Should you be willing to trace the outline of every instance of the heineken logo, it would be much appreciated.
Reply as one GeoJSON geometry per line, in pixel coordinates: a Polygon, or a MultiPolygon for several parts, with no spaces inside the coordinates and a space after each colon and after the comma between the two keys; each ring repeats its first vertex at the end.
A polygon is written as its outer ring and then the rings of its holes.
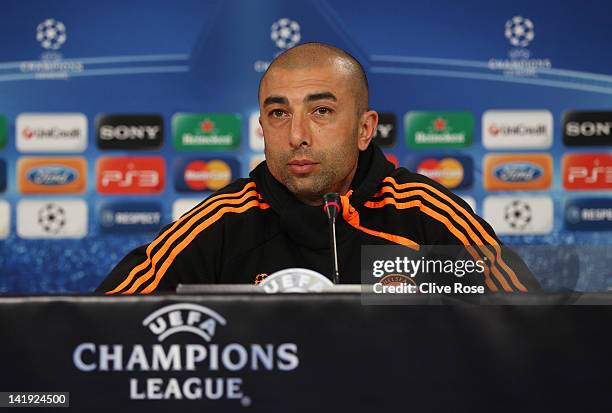
{"type": "Polygon", "coordinates": [[[240,117],[234,114],[176,114],[173,118],[172,122],[174,147],[179,150],[191,151],[217,149],[220,150],[232,150],[238,148],[240,141],[240,128],[241,124],[240,117]]]}
{"type": "Polygon", "coordinates": [[[474,120],[472,114],[467,112],[408,112],[405,117],[405,127],[407,144],[411,147],[418,148],[465,147],[471,145],[473,137],[474,120]]]}
{"type": "Polygon", "coordinates": [[[2,115],[0,115],[0,148],[3,148],[5,145],[6,147],[7,137],[8,124],[7,121],[6,116],[2,115]]]}

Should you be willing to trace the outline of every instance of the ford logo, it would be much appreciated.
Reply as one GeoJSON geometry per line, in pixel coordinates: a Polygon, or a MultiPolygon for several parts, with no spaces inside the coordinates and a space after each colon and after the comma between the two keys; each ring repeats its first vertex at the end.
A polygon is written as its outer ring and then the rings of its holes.
{"type": "Polygon", "coordinates": [[[27,171],[26,176],[27,180],[37,185],[54,186],[70,184],[78,178],[78,173],[75,169],[60,165],[48,165],[50,166],[45,166],[33,168],[27,171]]]}
{"type": "Polygon", "coordinates": [[[525,162],[523,163],[509,163],[501,165],[494,169],[493,173],[495,177],[505,182],[529,182],[537,179],[543,175],[543,169],[539,166],[532,163],[525,162]]]}

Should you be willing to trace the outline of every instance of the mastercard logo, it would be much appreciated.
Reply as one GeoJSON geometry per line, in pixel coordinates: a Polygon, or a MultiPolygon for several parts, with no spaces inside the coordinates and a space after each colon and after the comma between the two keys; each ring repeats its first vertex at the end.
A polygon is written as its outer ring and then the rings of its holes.
{"type": "Polygon", "coordinates": [[[219,160],[204,161],[202,160],[194,160],[186,165],[183,174],[184,184],[190,189],[196,191],[201,191],[208,190],[215,191],[222,188],[230,183],[232,178],[232,172],[230,167],[226,162],[219,160]]]}
{"type": "Polygon", "coordinates": [[[464,168],[461,162],[453,158],[444,158],[440,159],[428,158],[421,161],[416,168],[418,173],[426,176],[438,182],[448,188],[453,189],[459,187],[464,180],[465,176],[464,168]]]}

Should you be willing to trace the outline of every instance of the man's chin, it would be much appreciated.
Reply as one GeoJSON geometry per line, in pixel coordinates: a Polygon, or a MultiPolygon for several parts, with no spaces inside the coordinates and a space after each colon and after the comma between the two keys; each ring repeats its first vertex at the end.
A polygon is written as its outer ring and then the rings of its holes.
{"type": "Polygon", "coordinates": [[[303,185],[303,183],[297,185],[292,182],[286,186],[291,193],[298,199],[303,202],[311,205],[316,204],[314,205],[322,204],[322,200],[323,196],[327,191],[322,190],[319,188],[313,186],[303,185]]]}

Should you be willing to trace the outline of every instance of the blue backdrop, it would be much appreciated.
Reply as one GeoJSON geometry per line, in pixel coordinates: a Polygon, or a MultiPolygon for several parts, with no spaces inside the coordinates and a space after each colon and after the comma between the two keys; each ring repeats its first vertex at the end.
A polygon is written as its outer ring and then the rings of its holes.
{"type": "MultiPolygon", "coordinates": [[[[238,174],[247,176],[252,158],[261,157],[261,152],[249,144],[249,119],[257,110],[257,84],[268,62],[294,42],[323,41],[346,49],[363,63],[370,82],[371,108],[395,115],[396,143],[383,149],[407,167],[416,155],[451,157],[458,155],[470,158],[472,185],[456,192],[473,198],[480,215],[487,192],[483,186],[483,157],[491,152],[551,154],[553,161],[552,184],[543,190],[498,192],[512,197],[549,196],[554,204],[553,227],[543,235],[510,235],[501,238],[510,244],[587,245],[612,244],[609,181],[603,181],[604,189],[567,192],[563,186],[562,157],[568,153],[594,153],[610,157],[610,145],[569,147],[563,144],[563,114],[574,111],[612,111],[612,31],[608,22],[612,4],[604,1],[577,2],[493,1],[394,1],[360,2],[344,0],[278,1],[122,1],[88,2],[63,0],[54,2],[9,0],[2,3],[0,34],[0,112],[6,119],[6,145],[0,149],[0,159],[6,161],[6,189],[0,196],[10,206],[8,235],[0,243],[0,292],[83,292],[92,290],[117,261],[131,249],[153,239],[155,232],[145,225],[141,233],[102,231],[99,210],[102,202],[161,202],[161,225],[172,221],[172,205],[178,198],[199,199],[208,193],[183,193],[176,190],[177,171],[172,167],[187,158],[237,159],[238,174]],[[52,199],[84,199],[89,207],[87,236],[77,239],[25,239],[17,235],[17,213],[20,200],[52,199]],[[21,113],[81,113],[87,117],[88,145],[83,152],[22,152],[17,149],[16,120],[21,113]],[[552,114],[552,146],[548,149],[489,150],[482,143],[482,115],[489,110],[546,110],[552,114]],[[137,195],[108,195],[97,192],[95,161],[102,156],[162,156],[166,159],[165,184],[161,194],[137,195]],[[18,185],[17,162],[22,156],[84,156],[87,161],[86,190],[79,194],[23,194],[18,185]],[[411,149],[407,143],[404,116],[412,111],[469,112],[473,119],[473,144],[460,148],[411,149]],[[240,118],[239,144],[236,150],[182,151],[173,145],[173,116],[178,113],[235,114],[240,118]],[[96,144],[95,118],[100,114],[151,114],[163,117],[163,146],[152,150],[101,150],[96,144]],[[600,225],[567,223],[567,204],[575,199],[593,201],[603,213],[600,225]]],[[[603,290],[612,286],[612,276],[601,275],[580,280],[580,289],[603,290]]]]}

